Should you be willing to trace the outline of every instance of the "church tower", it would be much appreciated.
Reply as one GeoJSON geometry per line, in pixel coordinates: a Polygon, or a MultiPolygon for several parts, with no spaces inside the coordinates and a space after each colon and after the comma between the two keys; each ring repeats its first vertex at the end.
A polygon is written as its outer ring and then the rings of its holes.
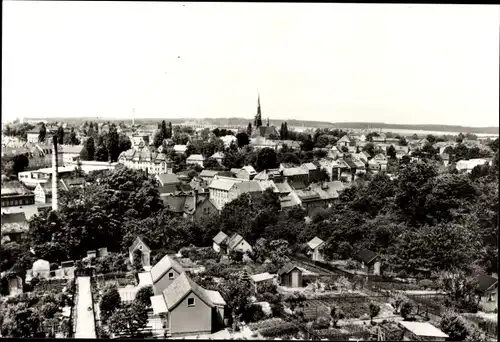
{"type": "Polygon", "coordinates": [[[254,120],[254,128],[257,129],[257,128],[262,126],[262,117],[261,113],[260,98],[260,93],[258,96],[258,102],[257,113],[254,120]]]}

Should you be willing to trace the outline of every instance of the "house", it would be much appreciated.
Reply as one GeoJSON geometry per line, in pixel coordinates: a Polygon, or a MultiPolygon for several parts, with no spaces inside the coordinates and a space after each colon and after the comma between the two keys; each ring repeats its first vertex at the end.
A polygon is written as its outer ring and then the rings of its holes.
{"type": "Polygon", "coordinates": [[[61,166],[70,164],[80,160],[80,154],[83,148],[83,145],[61,145],[59,146],[58,147],[58,151],[63,154],[62,155],[63,163],[61,166]]]}
{"type": "Polygon", "coordinates": [[[8,237],[7,241],[14,242],[21,242],[28,233],[29,227],[25,213],[21,212],[16,213],[1,213],[1,220],[0,239],[4,241],[4,238],[8,237]]]}
{"type": "Polygon", "coordinates": [[[256,150],[262,149],[265,148],[270,148],[274,150],[278,149],[278,145],[277,141],[266,139],[268,138],[262,137],[258,137],[254,138],[250,138],[250,145],[251,146],[256,150]]]}
{"type": "Polygon", "coordinates": [[[301,206],[301,201],[300,199],[294,191],[291,192],[291,193],[285,196],[280,198],[280,202],[281,210],[291,209],[296,207],[301,206]]]}
{"type": "MultiPolygon", "coordinates": [[[[215,202],[207,196],[195,196],[196,202],[194,209],[192,213],[193,217],[196,222],[200,222],[206,217],[212,214],[220,212],[219,211],[215,202]]],[[[190,213],[185,213],[188,214],[190,213]]]]}
{"type": "Polygon", "coordinates": [[[220,171],[213,170],[209,170],[205,169],[200,173],[199,177],[208,184],[210,184],[213,179],[219,172],[220,171]]]}
{"type": "MultiPolygon", "coordinates": [[[[48,183],[52,180],[53,168],[44,168],[36,170],[20,172],[19,171],[18,176],[19,180],[27,187],[30,189],[34,189],[40,183],[48,183]]],[[[59,179],[73,177],[76,172],[76,166],[67,166],[65,167],[58,167],[58,173],[59,179]]]]}
{"type": "Polygon", "coordinates": [[[30,205],[35,203],[35,194],[31,191],[22,183],[16,180],[6,181],[2,180],[1,185],[1,208],[15,206],[30,205]]]}
{"type": "Polygon", "coordinates": [[[244,240],[242,236],[236,233],[234,233],[227,241],[227,248],[228,252],[233,251],[237,251],[243,253],[251,252],[252,250],[252,246],[245,240],[244,240]]]}
{"type": "Polygon", "coordinates": [[[163,187],[170,185],[176,185],[181,184],[181,181],[180,180],[175,174],[171,173],[169,174],[163,174],[155,175],[155,179],[158,181],[160,186],[163,187]]]}
{"type": "Polygon", "coordinates": [[[364,153],[360,152],[361,153],[356,153],[352,154],[352,157],[355,158],[360,161],[366,166],[369,158],[364,153]]]}
{"type": "Polygon", "coordinates": [[[216,160],[220,165],[222,165],[222,161],[224,157],[224,153],[222,152],[217,152],[213,154],[210,158],[212,158],[216,160]]]}
{"type": "Polygon", "coordinates": [[[406,341],[446,341],[449,336],[445,333],[431,324],[427,322],[420,322],[402,321],[397,322],[403,330],[403,335],[401,340],[406,341]]]}
{"type": "Polygon", "coordinates": [[[245,193],[260,193],[264,191],[260,185],[264,182],[250,181],[241,181],[243,182],[236,183],[230,188],[228,197],[230,201],[234,200],[240,196],[245,193]]]}
{"type": "Polygon", "coordinates": [[[165,331],[165,335],[174,337],[204,334],[210,334],[218,331],[223,328],[224,308],[226,303],[218,291],[212,291],[204,289],[198,285],[187,276],[186,273],[181,273],[165,290],[151,298],[152,309],[155,315],[160,315],[165,331]]]}
{"type": "Polygon", "coordinates": [[[251,166],[244,166],[235,174],[236,178],[247,180],[253,180],[257,173],[253,167],[251,166]]]}
{"type": "Polygon", "coordinates": [[[324,246],[325,248],[325,242],[321,239],[317,237],[315,237],[307,243],[308,248],[309,247],[313,262],[314,261],[319,261],[323,262],[324,261],[323,250],[324,246]]]}
{"type": "Polygon", "coordinates": [[[300,150],[301,146],[299,142],[292,140],[280,140],[276,143],[278,143],[278,150],[281,150],[285,147],[285,145],[288,150],[296,151],[300,150]]]}
{"type": "MultiPolygon", "coordinates": [[[[274,186],[277,190],[278,196],[281,198],[282,197],[288,196],[293,190],[288,183],[284,182],[285,183],[277,183],[273,182],[274,186]]],[[[271,182],[273,181],[268,181],[271,182]]]]}
{"type": "Polygon", "coordinates": [[[223,177],[219,176],[215,176],[213,181],[209,184],[209,191],[210,197],[214,202],[220,211],[224,206],[226,204],[230,201],[229,192],[233,185],[244,181],[243,179],[223,177]]]}
{"type": "Polygon", "coordinates": [[[261,126],[259,127],[254,127],[253,132],[251,136],[251,138],[256,138],[260,137],[270,139],[272,136],[279,137],[279,133],[276,128],[275,126],[261,126]]]}
{"type": "Polygon", "coordinates": [[[228,235],[221,231],[213,238],[213,247],[214,251],[218,252],[222,252],[221,251],[225,253],[228,239],[228,235]]]}
{"type": "Polygon", "coordinates": [[[155,264],[150,270],[153,287],[153,291],[155,295],[161,294],[164,290],[168,288],[184,271],[183,267],[179,263],[169,256],[165,255],[162,259],[155,264]]]}
{"type": "Polygon", "coordinates": [[[326,157],[328,158],[323,158],[319,160],[319,163],[322,169],[324,169],[328,175],[329,180],[338,180],[339,178],[339,166],[336,160],[332,159],[334,158],[326,157]]]}
{"type": "Polygon", "coordinates": [[[380,169],[383,171],[385,171],[387,167],[388,161],[386,157],[382,154],[380,153],[376,155],[375,155],[373,159],[374,160],[380,165],[380,169]]]}
{"type": "Polygon", "coordinates": [[[355,255],[355,259],[361,263],[363,269],[369,274],[377,275],[381,275],[381,265],[380,256],[374,252],[367,249],[364,249],[355,255]]]}
{"type": "Polygon", "coordinates": [[[176,154],[181,154],[185,153],[187,149],[187,145],[174,145],[173,149],[176,154]]]}
{"type": "Polygon", "coordinates": [[[83,161],[81,160],[77,162],[79,163],[74,163],[71,165],[77,166],[81,168],[83,172],[88,173],[92,171],[107,170],[115,170],[120,164],[116,162],[111,162],[89,161],[83,161]]]}
{"type": "Polygon", "coordinates": [[[197,165],[201,167],[203,167],[203,164],[205,160],[205,158],[203,155],[199,154],[191,154],[186,160],[186,164],[189,165],[197,165]]]}
{"type": "Polygon", "coordinates": [[[68,190],[78,188],[82,188],[85,186],[86,182],[85,183],[85,178],[81,177],[74,177],[76,178],[72,178],[60,179],[61,187],[66,191],[70,191],[68,190]]]}
{"type": "Polygon", "coordinates": [[[478,299],[478,304],[482,307],[482,311],[488,312],[492,312],[498,308],[498,279],[494,277],[486,275],[481,275],[476,278],[477,284],[475,292],[478,299]]]}
{"type": "Polygon", "coordinates": [[[260,181],[266,181],[271,180],[275,182],[276,183],[280,183],[284,182],[283,174],[281,170],[279,169],[266,169],[260,172],[261,173],[256,174],[253,180],[260,181]]]}
{"type": "Polygon", "coordinates": [[[286,168],[282,169],[284,179],[289,183],[296,189],[301,189],[309,185],[309,171],[306,169],[299,167],[293,167],[291,168],[286,168]]]}
{"type": "Polygon", "coordinates": [[[50,183],[38,183],[34,190],[35,198],[35,202],[44,203],[51,203],[52,193],[52,184],[50,183]]]}
{"type": "Polygon", "coordinates": [[[321,173],[321,168],[318,162],[310,162],[309,163],[305,163],[300,166],[302,168],[308,171],[309,175],[309,180],[316,179],[318,178],[321,173]]]}
{"type": "Polygon", "coordinates": [[[273,284],[275,277],[275,275],[270,274],[267,272],[263,273],[257,274],[250,276],[251,282],[253,284],[255,292],[258,292],[259,288],[260,287],[264,285],[271,284],[273,284]]]}
{"type": "Polygon", "coordinates": [[[342,151],[342,147],[347,147],[351,145],[351,139],[346,135],[345,135],[339,139],[336,144],[339,151],[342,151]]]}
{"type": "Polygon", "coordinates": [[[316,208],[324,208],[325,204],[322,199],[318,193],[312,190],[308,189],[303,189],[305,190],[296,190],[294,191],[295,193],[298,197],[303,208],[307,211],[308,215],[316,208]]]}
{"type": "Polygon", "coordinates": [[[331,182],[324,182],[320,184],[314,184],[310,186],[312,191],[316,192],[324,203],[325,206],[330,207],[336,202],[338,201],[340,194],[345,188],[341,181],[333,181],[331,182]]]}
{"type": "Polygon", "coordinates": [[[141,255],[141,262],[143,267],[149,267],[150,265],[150,256],[151,250],[146,244],[140,237],[137,237],[129,248],[129,259],[131,264],[135,263],[134,262],[134,255],[135,251],[140,251],[141,255]]]}
{"type": "Polygon", "coordinates": [[[118,159],[119,163],[124,165],[129,168],[143,170],[153,174],[168,174],[173,172],[173,162],[164,152],[151,151],[148,147],[138,148],[139,149],[133,148],[121,153],[118,159]]]}
{"type": "Polygon", "coordinates": [[[302,271],[299,267],[291,263],[288,263],[282,267],[278,272],[279,282],[281,286],[298,288],[303,286],[302,271]]]}
{"type": "Polygon", "coordinates": [[[134,147],[141,147],[139,146],[145,147],[149,146],[150,140],[150,134],[144,133],[137,133],[132,135],[130,140],[131,140],[133,148],[134,147]]]}

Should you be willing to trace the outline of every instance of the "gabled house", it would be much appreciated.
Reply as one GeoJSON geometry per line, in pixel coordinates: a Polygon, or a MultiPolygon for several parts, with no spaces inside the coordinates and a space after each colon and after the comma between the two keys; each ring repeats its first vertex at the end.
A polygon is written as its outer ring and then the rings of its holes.
{"type": "Polygon", "coordinates": [[[351,139],[346,135],[343,136],[343,137],[338,140],[336,144],[339,151],[342,151],[342,147],[347,147],[351,145],[351,139]]]}
{"type": "Polygon", "coordinates": [[[140,251],[141,255],[141,260],[143,268],[144,267],[149,267],[150,265],[150,256],[151,250],[143,240],[139,237],[137,237],[129,248],[129,259],[131,264],[133,264],[134,260],[134,254],[136,250],[140,251]]]}
{"type": "Polygon", "coordinates": [[[187,149],[187,145],[174,145],[173,149],[176,154],[181,154],[185,153],[187,149]]]}
{"type": "Polygon", "coordinates": [[[203,180],[208,184],[212,183],[211,182],[214,178],[219,172],[220,171],[213,170],[209,170],[205,169],[200,173],[199,177],[203,180]]]}
{"type": "Polygon", "coordinates": [[[445,333],[431,324],[427,322],[400,321],[398,323],[401,328],[403,328],[403,332],[401,338],[402,341],[446,341],[449,336],[445,333]]]}
{"type": "Polygon", "coordinates": [[[222,161],[224,157],[224,153],[222,152],[217,152],[213,154],[210,158],[212,158],[216,160],[220,165],[222,165],[222,161]]]}
{"type": "Polygon", "coordinates": [[[278,272],[279,282],[281,286],[298,288],[299,287],[303,287],[302,270],[297,266],[291,263],[288,263],[282,267],[278,272]]]}
{"type": "Polygon", "coordinates": [[[164,290],[170,286],[184,271],[184,270],[180,264],[169,256],[166,255],[152,267],[150,272],[153,286],[153,291],[155,295],[161,294],[164,290]]]}
{"type": "Polygon", "coordinates": [[[198,285],[187,276],[186,273],[182,273],[165,289],[161,293],[151,297],[152,308],[155,315],[160,315],[165,331],[165,335],[174,337],[204,334],[210,334],[218,331],[223,328],[224,308],[226,303],[218,291],[213,291],[207,290],[198,285]]]}
{"type": "Polygon", "coordinates": [[[295,192],[296,191],[292,191],[291,193],[285,196],[280,198],[280,202],[281,210],[291,209],[295,207],[301,206],[301,202],[300,199],[295,192]]]}
{"type": "Polygon", "coordinates": [[[344,191],[344,185],[339,181],[335,181],[331,182],[323,182],[320,184],[315,184],[310,186],[312,191],[316,192],[319,196],[323,202],[326,207],[330,207],[338,200],[340,192],[344,191]]]}
{"type": "Polygon", "coordinates": [[[215,176],[213,181],[210,183],[209,188],[210,197],[214,202],[220,211],[226,203],[230,202],[230,196],[229,192],[233,185],[245,181],[242,179],[225,177],[219,176],[215,176]]]}
{"type": "Polygon", "coordinates": [[[326,244],[323,240],[317,237],[315,237],[307,243],[311,257],[313,261],[319,261],[323,262],[324,261],[323,250],[326,244]]]}
{"type": "Polygon", "coordinates": [[[283,197],[288,196],[293,190],[288,183],[284,182],[285,183],[274,183],[274,185],[277,190],[278,195],[280,198],[283,197]]]}
{"type": "Polygon", "coordinates": [[[475,291],[476,295],[478,299],[478,304],[482,305],[482,311],[488,312],[492,312],[498,308],[498,279],[494,277],[487,275],[480,275],[476,278],[477,284],[475,291]]]}
{"type": "Polygon", "coordinates": [[[303,190],[295,190],[295,193],[298,197],[302,206],[307,212],[309,214],[316,208],[324,208],[325,204],[318,193],[312,190],[305,189],[303,190]]]}
{"type": "Polygon", "coordinates": [[[243,194],[248,193],[259,193],[263,192],[263,190],[260,185],[260,182],[254,181],[244,181],[242,182],[236,183],[230,188],[229,193],[229,201],[235,200],[237,198],[243,194]]]}
{"type": "Polygon", "coordinates": [[[301,189],[309,185],[309,171],[306,169],[299,167],[293,167],[291,168],[285,168],[281,171],[283,171],[283,176],[287,182],[288,182],[296,189],[301,189]]]}
{"type": "Polygon", "coordinates": [[[262,171],[256,175],[255,176],[253,180],[260,181],[266,181],[270,180],[275,182],[276,183],[280,183],[284,182],[284,180],[282,172],[280,169],[267,169],[262,171]]]}
{"type": "Polygon", "coordinates": [[[155,175],[155,178],[158,182],[161,188],[162,187],[169,185],[172,185],[181,184],[181,183],[180,179],[174,174],[173,173],[169,174],[163,174],[155,175]]]}
{"type": "Polygon", "coordinates": [[[203,167],[203,164],[205,160],[205,158],[203,155],[199,154],[191,154],[186,160],[186,164],[189,165],[197,165],[201,167],[203,167]]]}
{"type": "Polygon", "coordinates": [[[252,250],[252,246],[240,235],[236,233],[234,233],[227,241],[227,248],[228,252],[233,251],[237,251],[243,253],[251,252],[252,250]]]}
{"type": "Polygon", "coordinates": [[[221,231],[213,238],[213,247],[214,251],[219,252],[223,251],[221,252],[225,253],[226,251],[227,242],[229,238],[228,235],[221,231]]]}
{"type": "Polygon", "coordinates": [[[381,261],[380,256],[376,253],[367,249],[363,249],[355,255],[355,259],[361,263],[363,269],[366,270],[367,274],[381,275],[381,261]]]}
{"type": "Polygon", "coordinates": [[[264,285],[271,284],[273,284],[275,277],[276,276],[267,272],[266,272],[264,273],[256,274],[250,276],[250,279],[256,293],[258,292],[259,288],[260,287],[264,285]]]}
{"type": "Polygon", "coordinates": [[[214,201],[207,196],[200,196],[200,197],[196,199],[196,203],[193,214],[194,220],[198,222],[202,221],[204,218],[212,214],[220,212],[219,211],[214,201]]]}
{"type": "Polygon", "coordinates": [[[253,180],[257,173],[253,167],[251,166],[244,166],[235,174],[236,178],[247,180],[253,180]]]}

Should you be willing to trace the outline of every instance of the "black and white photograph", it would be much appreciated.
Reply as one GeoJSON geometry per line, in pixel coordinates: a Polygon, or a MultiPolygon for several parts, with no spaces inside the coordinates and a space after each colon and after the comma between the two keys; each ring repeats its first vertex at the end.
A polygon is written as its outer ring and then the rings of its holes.
{"type": "Polygon", "coordinates": [[[0,338],[379,341],[439,341],[498,342],[498,300],[500,5],[353,3],[111,1],[10,1],[2,1],[1,207],[0,254],[0,338]]]}

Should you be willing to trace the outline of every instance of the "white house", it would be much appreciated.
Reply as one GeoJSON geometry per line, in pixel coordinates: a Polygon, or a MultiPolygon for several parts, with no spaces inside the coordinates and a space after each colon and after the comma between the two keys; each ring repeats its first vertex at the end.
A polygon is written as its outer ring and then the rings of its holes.
{"type": "Polygon", "coordinates": [[[224,153],[222,152],[217,152],[213,154],[210,158],[214,158],[218,163],[222,165],[222,161],[224,157],[224,153]]]}
{"type": "Polygon", "coordinates": [[[169,159],[165,153],[152,152],[147,147],[140,149],[130,149],[121,153],[117,161],[129,168],[136,169],[146,170],[152,174],[161,174],[172,173],[173,162],[169,159]]]}
{"type": "Polygon", "coordinates": [[[307,245],[310,249],[311,255],[313,261],[319,261],[323,262],[324,261],[323,250],[324,246],[325,248],[325,242],[321,239],[317,237],[315,237],[307,243],[307,245]]]}
{"type": "Polygon", "coordinates": [[[186,160],[186,164],[191,165],[198,165],[202,167],[203,167],[203,163],[205,159],[202,154],[192,154],[194,155],[190,155],[186,160]]]}
{"type": "Polygon", "coordinates": [[[227,244],[228,251],[237,251],[243,253],[251,252],[252,250],[252,246],[240,235],[236,233],[235,233],[228,239],[227,244]]]}
{"type": "Polygon", "coordinates": [[[219,176],[215,176],[209,186],[209,196],[214,202],[217,206],[219,210],[223,208],[225,204],[229,202],[230,200],[229,192],[233,185],[245,181],[242,179],[225,177],[219,176]]]}
{"type": "Polygon", "coordinates": [[[173,148],[175,153],[180,154],[185,153],[187,148],[187,145],[174,145],[174,147],[173,148]]]}
{"type": "Polygon", "coordinates": [[[83,148],[83,145],[60,145],[58,148],[63,158],[63,165],[68,165],[73,163],[79,160],[80,158],[80,154],[83,148]]]}
{"type": "Polygon", "coordinates": [[[222,248],[223,250],[228,239],[228,235],[221,231],[213,238],[213,247],[214,251],[219,252],[220,252],[222,248]]]}

